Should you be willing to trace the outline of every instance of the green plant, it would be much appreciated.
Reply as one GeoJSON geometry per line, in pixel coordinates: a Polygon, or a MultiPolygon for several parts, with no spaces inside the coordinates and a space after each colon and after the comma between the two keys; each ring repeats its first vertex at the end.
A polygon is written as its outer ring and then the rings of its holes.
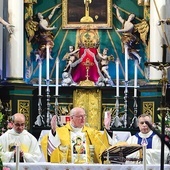
{"type": "MultiPolygon", "coordinates": [[[[165,134],[165,139],[170,142],[170,117],[169,112],[167,115],[166,113],[165,120],[165,133],[164,136],[165,134]]],[[[158,114],[158,119],[159,121],[154,124],[156,125],[154,125],[156,130],[161,133],[162,131],[162,118],[161,114],[158,114]]]]}

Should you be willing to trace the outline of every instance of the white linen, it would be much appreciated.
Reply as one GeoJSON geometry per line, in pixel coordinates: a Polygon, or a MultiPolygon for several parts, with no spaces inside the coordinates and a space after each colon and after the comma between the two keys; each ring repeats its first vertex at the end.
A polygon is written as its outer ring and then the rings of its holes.
{"type": "MultiPolygon", "coordinates": [[[[117,164],[66,164],[48,163],[43,162],[41,163],[21,163],[19,164],[20,170],[56,170],[56,169],[63,170],[68,170],[66,169],[73,170],[97,170],[117,170],[143,170],[143,165],[141,164],[130,164],[126,165],[126,164],[121,165],[117,164]]],[[[150,170],[160,170],[160,165],[158,164],[154,165],[147,165],[147,169],[150,170]]],[[[9,170],[16,170],[16,164],[14,163],[4,163],[4,166],[7,166],[12,169],[9,170]]],[[[164,166],[164,170],[170,170],[170,165],[165,164],[164,166]]]]}

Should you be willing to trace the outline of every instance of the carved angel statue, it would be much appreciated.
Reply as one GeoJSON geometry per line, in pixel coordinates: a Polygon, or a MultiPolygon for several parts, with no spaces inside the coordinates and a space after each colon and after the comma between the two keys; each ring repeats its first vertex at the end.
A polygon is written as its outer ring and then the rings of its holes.
{"type": "Polygon", "coordinates": [[[110,61],[114,61],[114,57],[112,55],[110,56],[107,55],[108,49],[109,48],[104,48],[102,54],[98,52],[98,55],[100,59],[100,63],[99,64],[101,69],[101,73],[102,72],[104,77],[108,79],[111,79],[110,74],[109,76],[108,67],[109,69],[108,65],[110,61]]]}
{"type": "Polygon", "coordinates": [[[64,56],[62,60],[66,60],[67,61],[66,66],[63,71],[65,72],[69,72],[70,74],[72,66],[72,65],[79,57],[79,53],[77,52],[81,49],[76,49],[75,51],[75,47],[70,45],[69,48],[69,52],[67,52],[64,56]]]}
{"type": "Polygon", "coordinates": [[[7,29],[10,34],[12,34],[14,31],[14,26],[10,24],[0,17],[0,23],[4,25],[4,27],[5,25],[7,29]]]}
{"type": "Polygon", "coordinates": [[[122,35],[121,40],[124,46],[124,50],[127,50],[128,58],[137,58],[140,65],[141,60],[141,56],[138,54],[138,50],[135,47],[135,45],[139,43],[139,39],[138,38],[135,34],[135,32],[138,32],[140,34],[140,38],[146,45],[148,30],[149,32],[149,27],[148,23],[144,20],[143,19],[141,23],[135,25],[131,22],[134,20],[135,16],[134,14],[130,14],[127,20],[123,19],[120,14],[119,9],[117,5],[113,4],[113,6],[116,10],[116,14],[117,18],[122,24],[123,28],[121,29],[117,29],[116,31],[123,34],[122,35]]]}
{"type": "Polygon", "coordinates": [[[51,27],[49,23],[54,14],[55,10],[61,7],[61,4],[59,4],[55,6],[49,16],[46,18],[45,19],[41,12],[37,14],[37,19],[30,18],[26,23],[26,30],[29,42],[32,42],[38,44],[38,49],[36,51],[36,55],[40,57],[41,58],[45,58],[46,54],[46,46],[47,44],[50,45],[50,50],[51,52],[54,45],[54,41],[53,43],[54,38],[53,33],[50,31],[57,29],[57,27],[53,26],[51,27]]]}
{"type": "Polygon", "coordinates": [[[147,45],[148,35],[149,30],[149,26],[146,20],[144,19],[142,19],[141,23],[135,24],[134,27],[134,32],[139,32],[140,36],[140,38],[145,45],[147,45]]]}

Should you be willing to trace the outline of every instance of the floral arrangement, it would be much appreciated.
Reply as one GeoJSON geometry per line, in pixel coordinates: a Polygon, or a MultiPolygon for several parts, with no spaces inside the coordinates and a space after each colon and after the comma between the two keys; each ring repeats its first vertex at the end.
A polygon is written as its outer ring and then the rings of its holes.
{"type": "MultiPolygon", "coordinates": [[[[7,127],[7,122],[8,122],[6,117],[5,114],[5,110],[2,104],[1,99],[0,102],[0,135],[1,135],[8,129],[4,127],[7,127]]],[[[3,164],[1,157],[1,153],[0,156],[0,170],[10,170],[10,168],[8,167],[4,167],[3,164]]],[[[0,146],[0,153],[2,150],[2,146],[0,146]]]]}
{"type": "Polygon", "coordinates": [[[10,125],[11,119],[10,121],[11,117],[10,119],[11,115],[11,111],[9,103],[2,103],[1,98],[0,100],[0,135],[4,133],[7,129],[11,129],[11,123],[10,125]]]}

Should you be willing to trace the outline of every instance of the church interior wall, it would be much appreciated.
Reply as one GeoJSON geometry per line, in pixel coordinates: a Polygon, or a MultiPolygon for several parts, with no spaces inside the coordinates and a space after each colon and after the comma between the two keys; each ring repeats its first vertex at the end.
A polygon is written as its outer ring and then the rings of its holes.
{"type": "MultiPolygon", "coordinates": [[[[82,101],[74,101],[74,95],[72,94],[80,95],[82,89],[86,91],[82,95],[86,97],[86,101],[90,98],[90,102],[94,97],[94,96],[100,100],[100,104],[93,102],[99,107],[88,108],[90,112],[99,112],[100,118],[99,124],[93,126],[103,128],[102,124],[104,113],[105,111],[110,109],[115,116],[116,110],[116,58],[119,58],[120,62],[119,78],[120,88],[120,106],[119,115],[123,116],[124,110],[124,104],[125,86],[124,82],[126,73],[124,67],[124,61],[125,55],[122,51],[121,35],[115,30],[122,27],[120,23],[116,18],[115,8],[111,7],[113,16],[112,21],[112,28],[106,29],[83,29],[76,29],[71,28],[63,29],[62,16],[63,15],[62,6],[55,11],[49,26],[55,26],[58,28],[51,31],[54,37],[53,41],[54,43],[51,54],[52,59],[50,61],[50,79],[49,94],[47,94],[46,81],[46,57],[42,56],[42,80],[41,84],[42,88],[42,97],[38,97],[39,89],[39,74],[38,63],[39,59],[36,54],[40,54],[39,52],[40,44],[44,42],[42,38],[39,42],[35,42],[37,37],[31,37],[31,32],[35,36],[40,36],[36,33],[39,31],[29,32],[25,29],[31,28],[29,22],[35,21],[33,26],[37,26],[38,22],[37,17],[39,11],[44,17],[48,17],[54,7],[58,4],[62,4],[62,0],[57,1],[53,0],[48,1],[46,0],[39,1],[33,0],[25,0],[24,9],[24,72],[22,84],[18,83],[4,82],[5,76],[3,72],[3,63],[5,60],[3,50],[3,39],[0,38],[0,72],[1,78],[0,93],[0,97],[3,103],[9,103],[11,108],[11,112],[9,115],[22,110],[27,117],[28,123],[29,121],[28,128],[37,138],[41,130],[45,129],[49,129],[49,122],[44,124],[41,122],[39,126],[36,121],[39,115],[39,108],[42,112],[45,119],[46,116],[47,102],[50,102],[50,112],[55,115],[55,102],[58,98],[60,113],[60,115],[67,116],[69,109],[82,101]],[[108,48],[108,55],[114,57],[114,61],[109,61],[108,69],[113,85],[112,84],[100,86],[86,84],[85,86],[76,85],[76,86],[62,84],[63,80],[63,74],[66,64],[63,58],[68,51],[70,45],[74,45],[77,50],[80,44],[80,35],[88,36],[87,35],[93,36],[94,43],[99,43],[97,50],[101,53],[104,48],[108,48]],[[58,96],[55,96],[56,88],[56,75],[58,74],[59,83],[58,96]],[[59,60],[59,73],[56,73],[56,63],[57,57],[59,60]],[[39,99],[42,99],[42,108],[39,107],[39,99]],[[101,91],[101,100],[98,96],[99,91],[101,91]],[[3,94],[4,88],[8,93],[3,94]],[[92,91],[92,96],[90,90],[94,90],[95,88],[96,92],[92,91]]],[[[154,117],[154,121],[156,121],[158,117],[154,116],[160,112],[156,111],[160,104],[161,94],[161,86],[158,81],[152,83],[148,80],[149,70],[145,64],[150,59],[149,52],[151,44],[149,44],[149,36],[148,34],[147,45],[140,40],[140,42],[136,47],[142,60],[138,66],[138,79],[137,83],[139,87],[137,91],[137,116],[143,112],[149,113],[154,117]]],[[[127,62],[129,63],[128,78],[128,92],[127,96],[128,108],[128,114],[129,114],[127,127],[118,127],[118,129],[135,131],[138,128],[136,126],[130,127],[131,122],[135,112],[134,107],[134,56],[127,62]]],[[[138,5],[136,0],[128,0],[128,5],[126,1],[111,1],[111,3],[116,3],[123,17],[127,18],[130,13],[134,13],[136,16],[134,24],[138,24],[141,23],[142,19],[146,19],[149,25],[149,21],[145,13],[146,7],[138,5]]],[[[0,0],[0,16],[3,16],[3,0],[0,0]]],[[[169,35],[169,28],[166,24],[164,25],[167,35],[169,35]]],[[[4,30],[2,26],[0,28],[0,37],[4,36],[3,35],[4,30]]],[[[93,42],[89,41],[88,48],[92,48],[93,42]]],[[[169,51],[167,48],[167,61],[169,61],[169,51]]],[[[166,18],[168,18],[170,12],[167,11],[166,18]]],[[[82,103],[82,106],[86,106],[87,103],[82,103]]],[[[117,129],[117,127],[113,127],[113,131],[117,129]]],[[[168,80],[170,75],[168,70],[168,80]]],[[[168,5],[170,2],[167,0],[168,5]]]]}

